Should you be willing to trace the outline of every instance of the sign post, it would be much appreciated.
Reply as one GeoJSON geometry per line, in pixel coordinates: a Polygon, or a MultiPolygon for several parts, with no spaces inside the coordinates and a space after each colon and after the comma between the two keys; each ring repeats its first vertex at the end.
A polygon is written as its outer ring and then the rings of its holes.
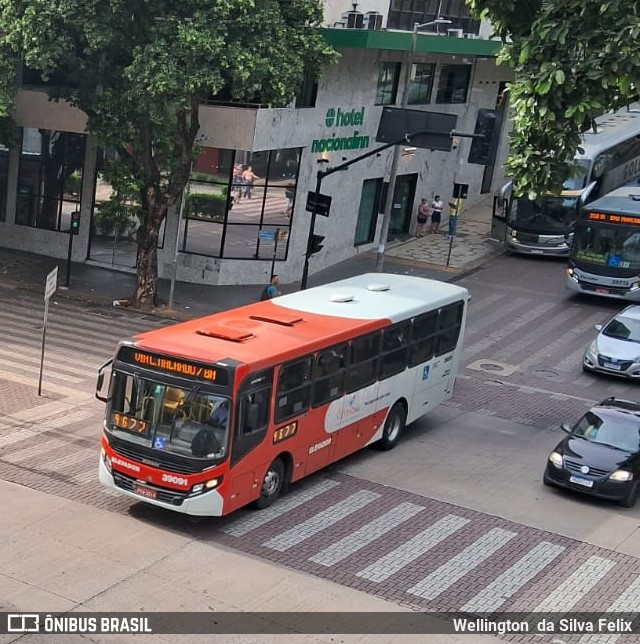
{"type": "Polygon", "coordinates": [[[43,333],[42,337],[41,356],[38,387],[38,395],[41,396],[43,367],[44,359],[46,335],[48,315],[49,301],[51,297],[57,289],[58,267],[57,265],[46,277],[44,297],[45,307],[44,312],[43,333]]]}

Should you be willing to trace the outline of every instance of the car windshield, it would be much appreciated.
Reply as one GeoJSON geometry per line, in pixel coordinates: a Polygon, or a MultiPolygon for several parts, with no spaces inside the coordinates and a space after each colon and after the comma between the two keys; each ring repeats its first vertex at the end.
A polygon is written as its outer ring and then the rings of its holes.
{"type": "Polygon", "coordinates": [[[593,410],[586,413],[573,428],[572,434],[592,442],[605,445],[629,452],[638,452],[640,445],[640,419],[632,414],[617,413],[613,414],[597,413],[593,410]]]}
{"type": "Polygon", "coordinates": [[[640,343],[640,320],[620,315],[609,322],[602,331],[602,334],[608,337],[625,340],[633,342],[640,343]]]}
{"type": "Polygon", "coordinates": [[[571,255],[574,259],[615,268],[640,269],[640,234],[637,227],[632,227],[582,221],[576,227],[571,255]]]}
{"type": "Polygon", "coordinates": [[[198,387],[182,388],[114,370],[111,386],[107,423],[109,430],[123,439],[160,450],[191,457],[213,459],[223,458],[227,452],[229,429],[229,399],[204,391],[198,387]]]}

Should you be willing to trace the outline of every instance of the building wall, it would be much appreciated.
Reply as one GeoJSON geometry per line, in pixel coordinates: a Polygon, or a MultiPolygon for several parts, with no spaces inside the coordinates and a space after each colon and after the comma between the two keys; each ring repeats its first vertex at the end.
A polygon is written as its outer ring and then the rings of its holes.
{"type": "MultiPolygon", "coordinates": [[[[307,192],[315,189],[317,171],[326,164],[319,164],[320,153],[313,150],[313,142],[334,137],[369,137],[368,147],[328,152],[328,165],[339,164],[380,146],[375,139],[383,107],[375,105],[379,63],[398,62],[408,55],[400,51],[352,48],[342,50],[340,61],[326,69],[320,80],[316,105],[312,108],[247,109],[221,106],[202,106],[200,134],[207,138],[199,145],[226,149],[265,150],[288,148],[303,148],[287,260],[276,263],[276,271],[285,283],[300,280],[311,219],[305,208],[307,192]],[[362,124],[338,126],[335,122],[337,111],[363,114],[362,124]],[[329,110],[334,110],[334,123],[327,120],[329,110]]],[[[431,104],[412,108],[458,115],[457,130],[473,133],[478,109],[495,107],[501,81],[508,80],[510,72],[507,67],[496,67],[494,59],[438,54],[416,54],[415,62],[437,62],[431,104]],[[440,64],[471,64],[473,68],[467,104],[434,104],[440,64]]],[[[322,192],[333,197],[330,218],[317,217],[316,232],[326,236],[323,251],[311,258],[310,269],[312,273],[360,253],[377,248],[379,233],[371,244],[355,247],[354,239],[363,181],[380,177],[387,181],[393,152],[389,149],[323,180],[322,192]]],[[[415,198],[440,194],[446,202],[451,195],[454,182],[469,184],[469,206],[479,199],[484,166],[466,164],[471,140],[461,138],[457,149],[451,152],[417,150],[414,155],[401,158],[398,175],[416,174],[418,178],[415,198]]],[[[268,279],[272,267],[269,261],[220,259],[186,254],[179,252],[177,279],[198,283],[219,284],[261,283],[268,279]]],[[[0,223],[0,244],[60,258],[67,257],[68,234],[19,226],[13,224],[15,211],[18,151],[13,151],[10,157],[6,221],[0,223]]],[[[83,133],[87,116],[66,103],[49,103],[43,91],[22,91],[18,97],[18,125],[83,133]]],[[[73,261],[83,261],[87,258],[96,161],[96,145],[92,137],[87,137],[82,200],[80,233],[74,240],[73,261]]],[[[159,276],[169,278],[172,273],[178,220],[175,208],[167,220],[164,247],[158,251],[159,276]]],[[[502,160],[506,153],[507,138],[503,133],[497,159],[502,160]]],[[[492,189],[502,184],[500,166],[497,162],[492,189]]],[[[378,233],[382,219],[381,215],[377,222],[378,233]]],[[[363,11],[376,10],[368,5],[363,11]]],[[[400,105],[401,88],[396,103],[400,105]]]]}

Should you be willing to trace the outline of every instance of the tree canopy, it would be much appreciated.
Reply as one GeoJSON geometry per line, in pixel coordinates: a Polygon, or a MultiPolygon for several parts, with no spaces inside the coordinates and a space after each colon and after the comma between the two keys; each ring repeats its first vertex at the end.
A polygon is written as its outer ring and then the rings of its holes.
{"type": "Polygon", "coordinates": [[[595,116],[611,109],[616,109],[637,98],[640,84],[640,62],[638,40],[640,33],[640,2],[627,0],[466,0],[477,16],[488,18],[505,44],[498,60],[507,62],[515,69],[515,81],[509,88],[513,125],[512,139],[506,168],[519,193],[528,193],[532,199],[545,192],[559,192],[562,183],[572,172],[570,163],[581,143],[581,132],[589,128],[595,116]]]}
{"type": "Polygon", "coordinates": [[[120,207],[135,194],[137,203],[134,211],[140,220],[137,257],[138,279],[135,301],[144,308],[156,304],[158,232],[169,208],[181,197],[194,156],[194,141],[199,130],[198,107],[208,98],[224,90],[233,99],[279,105],[289,102],[307,74],[319,75],[321,68],[336,57],[317,28],[323,15],[320,0],[0,0],[0,115],[5,124],[12,114],[14,97],[17,90],[15,70],[20,62],[46,79],[56,79],[48,91],[52,99],[65,99],[88,115],[88,131],[96,136],[100,147],[116,151],[117,161],[107,170],[114,189],[113,199],[120,207]]]}

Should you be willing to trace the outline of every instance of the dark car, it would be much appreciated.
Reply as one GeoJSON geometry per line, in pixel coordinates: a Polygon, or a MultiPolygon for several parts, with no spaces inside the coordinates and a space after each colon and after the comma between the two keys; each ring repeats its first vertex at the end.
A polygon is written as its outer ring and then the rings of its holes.
{"type": "Polygon", "coordinates": [[[571,489],[597,497],[619,501],[624,507],[632,507],[637,501],[640,491],[640,404],[615,398],[608,398],[599,405],[589,410],[572,428],[563,423],[562,428],[568,434],[556,447],[549,456],[543,479],[545,484],[571,489]]]}

